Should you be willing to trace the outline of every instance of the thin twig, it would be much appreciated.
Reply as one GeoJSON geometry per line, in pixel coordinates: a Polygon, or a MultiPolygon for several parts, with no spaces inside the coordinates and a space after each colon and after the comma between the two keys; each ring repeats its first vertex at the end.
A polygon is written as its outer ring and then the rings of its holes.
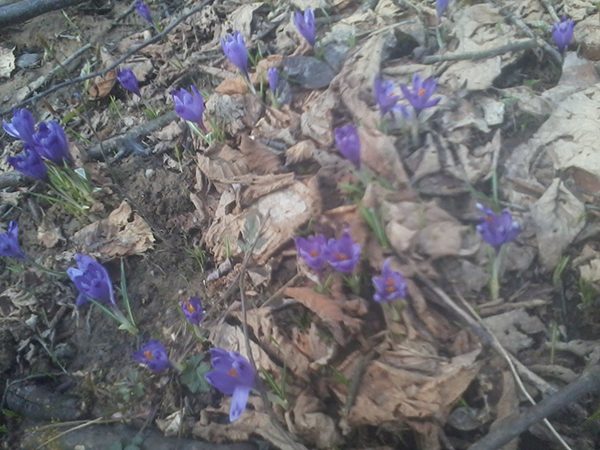
{"type": "Polygon", "coordinates": [[[532,426],[553,413],[561,409],[567,405],[578,400],[585,395],[595,391],[600,390],[600,366],[596,365],[588,371],[577,380],[571,383],[554,395],[547,397],[538,404],[530,408],[524,413],[505,423],[468,448],[468,450],[496,450],[512,440],[532,426]]]}
{"type": "Polygon", "coordinates": [[[423,60],[423,64],[431,64],[443,61],[470,60],[477,60],[489,58],[507,53],[512,51],[517,52],[533,48],[536,48],[540,46],[536,40],[529,40],[512,43],[478,52],[469,52],[457,54],[453,53],[447,53],[439,55],[434,55],[426,56],[423,60]]]}
{"type": "Polygon", "coordinates": [[[556,22],[560,22],[560,19],[557,14],[554,8],[550,3],[548,0],[540,0],[543,5],[552,18],[552,19],[556,24],[556,22]]]}
{"type": "Polygon", "coordinates": [[[186,19],[192,15],[200,11],[206,6],[213,3],[214,0],[206,0],[199,5],[181,16],[162,32],[149,39],[126,53],[112,64],[105,68],[90,74],[78,77],[58,84],[38,94],[27,100],[21,102],[6,110],[0,111],[0,117],[11,112],[13,108],[21,108],[46,96],[62,88],[70,85],[74,83],[81,82],[98,76],[102,76],[106,74],[117,67],[142,49],[155,42],[159,41],[166,35],[186,19]]]}

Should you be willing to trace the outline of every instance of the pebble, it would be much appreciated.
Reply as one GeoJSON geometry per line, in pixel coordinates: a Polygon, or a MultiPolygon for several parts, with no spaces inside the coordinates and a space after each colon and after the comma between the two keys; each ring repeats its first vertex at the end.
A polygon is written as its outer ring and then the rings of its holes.
{"type": "Polygon", "coordinates": [[[311,57],[295,56],[284,59],[284,71],[290,81],[298,84],[307,89],[321,89],[326,88],[335,76],[333,69],[326,63],[311,57]]]}
{"type": "Polygon", "coordinates": [[[155,174],[155,170],[153,169],[146,169],[145,173],[145,177],[148,179],[151,179],[155,174]]]}
{"type": "Polygon", "coordinates": [[[16,66],[22,69],[30,68],[34,66],[39,63],[40,59],[40,55],[36,53],[25,53],[20,56],[16,62],[16,66]]]}

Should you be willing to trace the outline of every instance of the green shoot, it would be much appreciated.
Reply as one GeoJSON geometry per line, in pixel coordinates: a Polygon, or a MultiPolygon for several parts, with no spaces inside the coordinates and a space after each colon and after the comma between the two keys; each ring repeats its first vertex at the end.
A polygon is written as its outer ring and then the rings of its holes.
{"type": "Polygon", "coordinates": [[[267,384],[279,399],[280,400],[279,404],[285,409],[289,409],[289,403],[287,397],[286,390],[286,386],[287,368],[284,366],[282,373],[282,379],[279,385],[270,373],[264,369],[260,369],[259,371],[266,384],[267,384]]]}
{"type": "Polygon", "coordinates": [[[203,247],[199,246],[195,246],[190,250],[185,250],[197,263],[201,273],[204,273],[206,267],[207,259],[207,255],[206,251],[203,247]]]}
{"type": "Polygon", "coordinates": [[[387,238],[382,222],[377,214],[373,208],[367,208],[359,202],[358,207],[361,214],[369,226],[373,231],[383,249],[387,251],[390,247],[390,244],[387,238]]]}
{"type": "Polygon", "coordinates": [[[332,372],[337,383],[344,385],[346,387],[350,387],[350,381],[339,371],[334,367],[333,366],[329,366],[332,372]]]}
{"type": "Polygon", "coordinates": [[[110,99],[109,108],[109,109],[113,111],[118,115],[121,120],[123,119],[123,117],[120,111],[120,108],[116,101],[115,97],[111,95],[109,98],[110,99]]]}

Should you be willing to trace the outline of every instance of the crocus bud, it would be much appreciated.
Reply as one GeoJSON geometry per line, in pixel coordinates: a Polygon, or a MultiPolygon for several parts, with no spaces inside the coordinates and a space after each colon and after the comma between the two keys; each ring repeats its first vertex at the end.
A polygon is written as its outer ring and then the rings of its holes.
{"type": "Polygon", "coordinates": [[[18,241],[18,223],[15,221],[11,221],[8,229],[7,233],[0,234],[0,256],[10,257],[21,260],[25,260],[25,255],[21,250],[18,241]]]}
{"type": "Polygon", "coordinates": [[[113,289],[109,274],[104,266],[91,257],[83,254],[76,254],[75,259],[79,268],[70,268],[66,270],[69,277],[73,282],[80,293],[79,294],[76,305],[81,306],[85,304],[91,299],[111,305],[115,305],[113,289]]]}
{"type": "Polygon", "coordinates": [[[33,143],[33,136],[35,132],[35,122],[31,113],[26,109],[13,109],[13,118],[10,123],[3,119],[3,127],[6,133],[25,142],[33,143]]]}
{"type": "Polygon", "coordinates": [[[142,18],[151,24],[155,23],[154,22],[150,11],[147,5],[141,0],[136,0],[134,5],[137,11],[142,18]]]}
{"type": "Polygon", "coordinates": [[[277,68],[273,67],[268,69],[268,78],[269,84],[271,91],[275,94],[277,87],[278,83],[278,79],[279,77],[277,68]]]}
{"type": "Polygon", "coordinates": [[[32,145],[25,143],[24,146],[24,152],[18,155],[7,157],[7,162],[16,170],[28,176],[46,181],[48,177],[47,172],[47,166],[32,145]]]}
{"type": "Polygon", "coordinates": [[[232,395],[230,411],[230,421],[232,422],[238,419],[241,415],[246,407],[250,390],[255,387],[256,379],[256,373],[252,366],[246,358],[235,352],[216,348],[210,349],[214,371],[209,372],[205,375],[205,379],[214,387],[218,389],[227,395],[232,395]]]}
{"type": "Polygon", "coordinates": [[[438,18],[441,17],[447,8],[450,0],[436,0],[436,4],[437,14],[438,18]]]}
{"type": "Polygon", "coordinates": [[[181,304],[183,314],[188,321],[193,325],[198,325],[202,321],[203,317],[203,306],[201,301],[199,297],[195,296],[190,298],[186,301],[181,304]]]}
{"type": "Polygon", "coordinates": [[[359,135],[354,125],[350,124],[343,127],[334,129],[335,140],[341,154],[352,163],[358,169],[360,169],[360,153],[361,149],[359,135]]]}
{"type": "Polygon", "coordinates": [[[121,70],[117,69],[116,72],[117,78],[123,87],[134,94],[141,98],[138,81],[134,73],[128,68],[124,68],[121,70]]]}
{"type": "Polygon", "coordinates": [[[72,166],[72,158],[70,153],[66,135],[61,125],[57,121],[53,120],[48,123],[44,122],[39,123],[38,127],[38,131],[33,137],[36,151],[44,158],[51,161],[57,165],[61,165],[65,162],[72,166]]]}
{"type": "Polygon", "coordinates": [[[135,360],[147,366],[151,370],[155,372],[160,372],[170,367],[170,362],[164,345],[160,341],[151,339],[146,344],[142,345],[140,350],[131,354],[135,360]]]}
{"type": "Polygon", "coordinates": [[[233,64],[249,79],[248,68],[248,56],[245,42],[243,36],[239,31],[235,31],[233,35],[227,34],[225,39],[221,39],[222,47],[225,55],[229,60],[233,64]]]}
{"type": "Polygon", "coordinates": [[[563,15],[560,22],[555,23],[553,26],[552,34],[555,42],[561,53],[564,53],[570,42],[573,36],[574,30],[575,25],[573,20],[568,18],[564,15],[563,15]]]}
{"type": "Polygon", "coordinates": [[[202,96],[199,92],[196,87],[192,85],[190,88],[194,95],[191,94],[183,88],[178,91],[175,90],[171,91],[174,103],[175,103],[175,110],[179,116],[185,120],[198,124],[205,133],[207,131],[203,123],[204,100],[202,96]]]}
{"type": "Polygon", "coordinates": [[[306,39],[309,44],[313,47],[315,46],[315,19],[313,10],[311,8],[307,8],[303,16],[299,11],[295,10],[294,23],[300,34],[306,39]]]}

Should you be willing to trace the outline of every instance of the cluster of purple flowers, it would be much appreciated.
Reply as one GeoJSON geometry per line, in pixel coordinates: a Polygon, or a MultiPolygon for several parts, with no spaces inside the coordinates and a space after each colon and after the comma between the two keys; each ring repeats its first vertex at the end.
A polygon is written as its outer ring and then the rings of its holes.
{"type": "MultiPolygon", "coordinates": [[[[425,109],[435,106],[440,102],[441,98],[431,98],[435,92],[437,87],[438,79],[430,77],[423,80],[420,74],[414,74],[411,87],[400,83],[400,88],[405,98],[413,108],[414,116],[418,117],[421,112],[425,109]]],[[[374,81],[374,87],[373,91],[380,110],[381,115],[399,113],[408,119],[412,116],[405,105],[398,104],[400,97],[394,94],[395,88],[392,81],[382,81],[378,75],[374,81]]]]}
{"type": "Polygon", "coordinates": [[[44,160],[49,161],[59,166],[65,164],[72,165],[73,161],[69,151],[69,145],[63,128],[57,121],[43,122],[38,123],[38,132],[35,131],[35,121],[31,113],[26,109],[15,109],[10,123],[4,120],[3,125],[5,132],[14,137],[23,141],[24,152],[16,156],[7,158],[7,162],[14,168],[24,174],[38,179],[47,180],[47,168],[44,160]]]}
{"type": "Polygon", "coordinates": [[[324,235],[311,236],[307,239],[300,237],[295,239],[297,250],[310,269],[320,272],[329,264],[334,270],[342,273],[349,274],[353,272],[361,253],[361,247],[359,243],[355,243],[347,231],[342,234],[339,240],[332,238],[327,241],[324,235]]]}

